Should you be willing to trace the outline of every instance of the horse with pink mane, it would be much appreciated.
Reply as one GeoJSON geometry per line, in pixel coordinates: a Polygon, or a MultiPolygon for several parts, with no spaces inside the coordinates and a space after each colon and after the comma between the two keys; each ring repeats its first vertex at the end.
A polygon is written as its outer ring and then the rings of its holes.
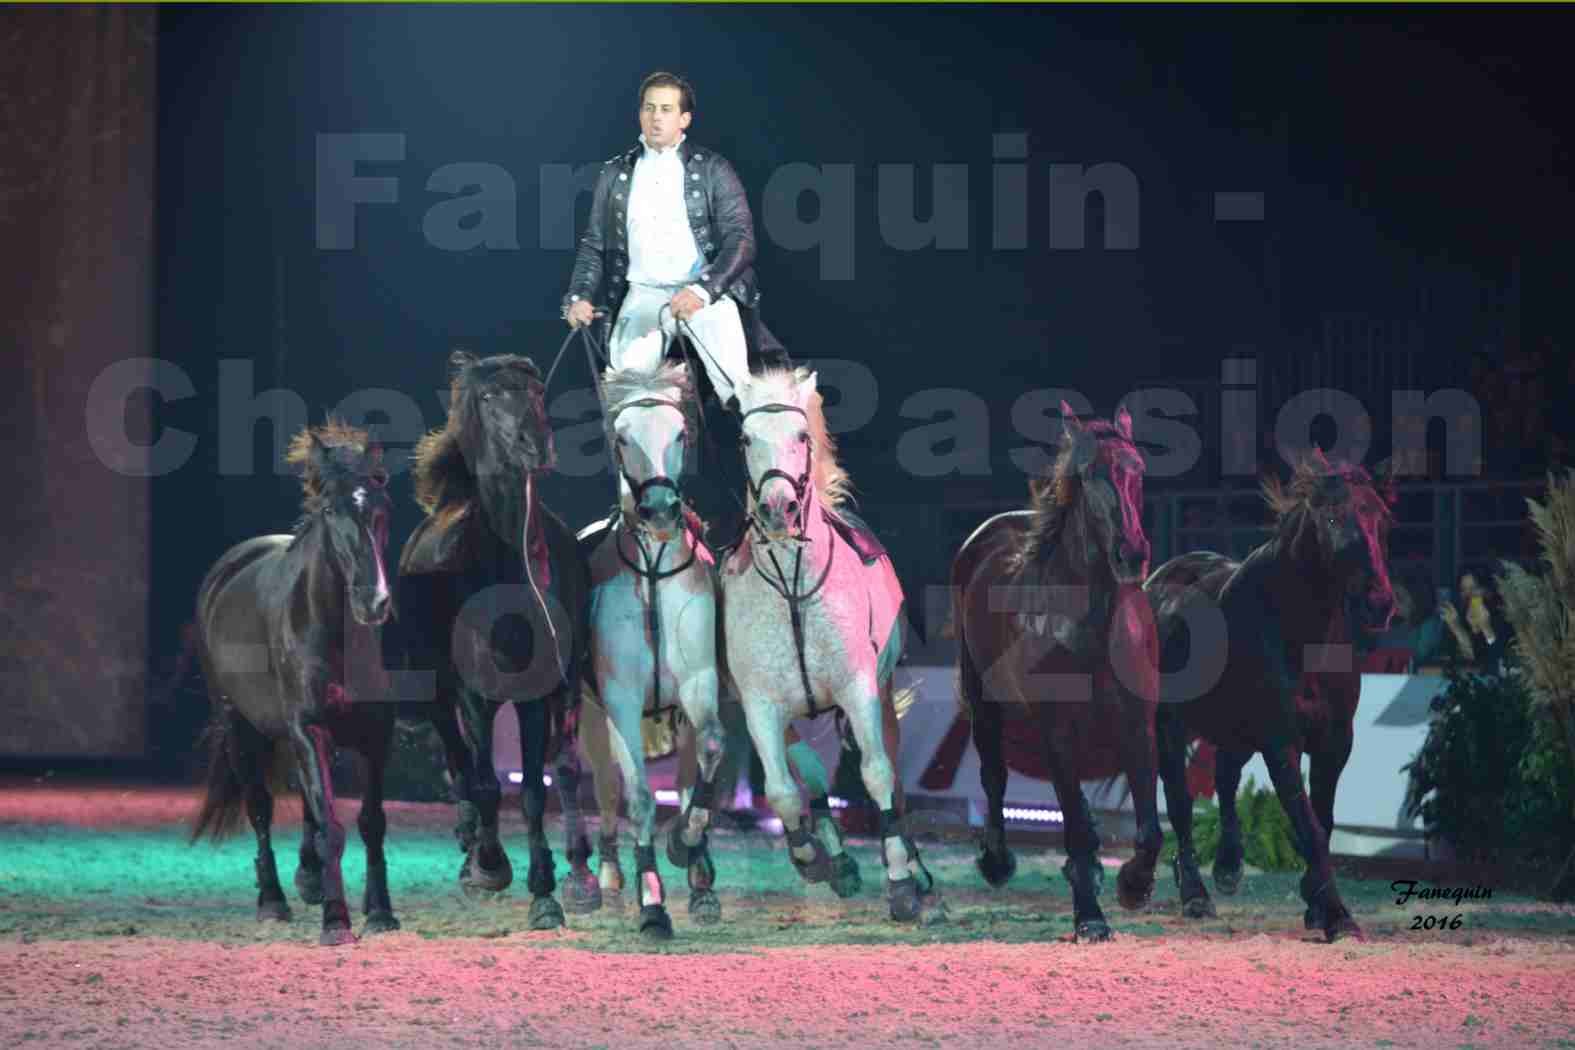
{"type": "Polygon", "coordinates": [[[1168,814],[1178,840],[1175,875],[1186,916],[1203,917],[1214,913],[1192,844],[1191,797],[1184,780],[1187,737],[1197,734],[1216,746],[1215,777],[1221,811],[1221,841],[1213,869],[1220,892],[1235,893],[1241,878],[1243,851],[1235,797],[1243,765],[1260,752],[1309,866],[1301,884],[1307,928],[1321,928],[1329,941],[1362,933],[1337,893],[1328,851],[1336,784],[1352,748],[1354,715],[1361,688],[1347,603],[1356,589],[1384,613],[1370,630],[1386,630],[1393,612],[1394,594],[1387,568],[1387,537],[1394,497],[1386,462],[1371,475],[1358,465],[1329,460],[1318,450],[1296,465],[1288,486],[1270,478],[1263,496],[1276,514],[1275,535],[1239,562],[1212,552],[1191,552],[1160,566],[1145,584],[1158,626],[1163,670],[1157,732],[1168,814]],[[1311,799],[1304,790],[1300,773],[1302,753],[1311,755],[1311,799]]]}

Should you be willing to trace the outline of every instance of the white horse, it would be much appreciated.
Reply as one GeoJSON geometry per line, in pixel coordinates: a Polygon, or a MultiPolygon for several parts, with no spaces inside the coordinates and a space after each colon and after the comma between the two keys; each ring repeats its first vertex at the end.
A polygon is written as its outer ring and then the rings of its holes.
{"type": "MultiPolygon", "coordinates": [[[[658,940],[672,937],[672,928],[654,852],[655,800],[646,775],[641,726],[645,711],[678,705],[696,732],[699,778],[667,841],[668,860],[690,871],[690,914],[697,923],[718,922],[721,908],[712,886],[715,872],[706,848],[713,778],[722,757],[723,731],[718,715],[717,628],[717,584],[714,558],[702,542],[699,520],[683,505],[679,482],[694,435],[697,404],[685,365],[666,365],[654,370],[607,370],[602,383],[610,452],[619,476],[619,515],[588,555],[591,574],[590,647],[594,693],[580,714],[580,731],[594,766],[605,751],[598,736],[604,731],[628,792],[629,817],[634,827],[641,933],[658,940]]],[[[598,781],[609,781],[611,770],[599,770],[598,781]]]]}
{"type": "MultiPolygon", "coordinates": [[[[715,923],[721,914],[706,837],[723,737],[718,714],[715,558],[703,542],[698,520],[682,505],[679,481],[694,440],[697,407],[686,366],[679,364],[648,371],[608,371],[602,380],[613,459],[619,475],[619,512],[610,529],[600,522],[582,531],[592,575],[590,658],[593,664],[575,735],[594,772],[601,827],[598,875],[591,875],[578,800],[578,752],[567,746],[557,769],[572,868],[566,901],[571,911],[586,912],[599,908],[603,892],[617,898],[624,884],[617,854],[619,772],[629,791],[629,815],[635,831],[642,932],[661,940],[672,934],[661,883],[654,864],[654,799],[645,772],[645,760],[653,755],[641,736],[652,715],[676,704],[681,711],[677,747],[680,753],[681,811],[668,836],[668,860],[688,870],[690,916],[699,923],[715,923]]],[[[789,753],[818,807],[829,815],[829,778],[817,755],[788,728],[789,753]]],[[[839,870],[838,892],[851,896],[860,886],[851,858],[839,870]]]]}
{"type": "MultiPolygon", "coordinates": [[[[822,820],[804,821],[799,795],[790,778],[783,745],[785,728],[793,718],[840,707],[861,753],[861,775],[868,793],[880,810],[880,833],[891,917],[899,921],[939,921],[945,910],[904,823],[902,794],[890,761],[898,748],[892,675],[902,650],[903,593],[890,559],[843,507],[850,485],[827,429],[814,373],[777,369],[744,380],[737,389],[752,523],[745,539],[725,561],[721,572],[727,674],[744,707],[750,734],[763,762],[768,799],[784,825],[792,861],[806,881],[823,881],[835,875],[822,820]]],[[[842,852],[840,834],[829,821],[836,852],[842,852]]]]}

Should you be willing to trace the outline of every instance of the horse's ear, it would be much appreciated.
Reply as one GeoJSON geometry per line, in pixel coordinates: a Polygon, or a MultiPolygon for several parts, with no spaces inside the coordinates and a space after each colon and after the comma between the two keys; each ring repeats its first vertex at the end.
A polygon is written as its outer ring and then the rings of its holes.
{"type": "Polygon", "coordinates": [[[1082,431],[1082,425],[1075,412],[1066,400],[1061,400],[1060,410],[1063,421],[1063,428],[1065,436],[1069,439],[1075,438],[1076,434],[1082,431]]]}
{"type": "Polygon", "coordinates": [[[1118,433],[1129,442],[1132,440],[1132,416],[1124,404],[1118,408],[1115,422],[1118,433]]]}
{"type": "Polygon", "coordinates": [[[810,370],[805,377],[800,387],[803,408],[808,409],[812,403],[818,387],[818,373],[810,370]]]}

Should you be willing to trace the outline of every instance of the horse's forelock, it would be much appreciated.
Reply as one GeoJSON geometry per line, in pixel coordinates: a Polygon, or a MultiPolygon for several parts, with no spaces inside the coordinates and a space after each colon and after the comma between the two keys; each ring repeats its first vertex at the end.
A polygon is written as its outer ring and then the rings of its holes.
{"type": "Polygon", "coordinates": [[[359,477],[370,449],[382,449],[373,443],[368,430],[353,426],[340,419],[331,417],[323,425],[304,427],[293,437],[285,457],[287,463],[300,469],[303,494],[302,510],[309,513],[320,509],[324,501],[340,486],[359,477]],[[320,447],[326,454],[320,458],[314,452],[320,447]]]}
{"type": "Polygon", "coordinates": [[[781,404],[798,405],[800,401],[798,389],[809,373],[801,368],[768,368],[743,380],[738,389],[741,410],[746,411],[769,404],[781,404]]]}
{"type": "Polygon", "coordinates": [[[834,507],[843,505],[851,497],[851,482],[845,470],[838,462],[836,440],[827,427],[821,394],[816,390],[806,398],[802,389],[812,373],[801,367],[796,369],[773,368],[745,380],[739,394],[741,410],[745,412],[765,405],[783,404],[801,407],[805,413],[806,427],[813,444],[812,479],[817,496],[825,506],[834,507]]]}
{"type": "Polygon", "coordinates": [[[1337,458],[1331,460],[1319,449],[1315,448],[1312,452],[1296,461],[1288,486],[1271,477],[1263,483],[1264,497],[1276,514],[1282,517],[1310,504],[1337,483],[1345,488],[1348,502],[1364,504],[1363,493],[1370,494],[1372,507],[1381,519],[1387,521],[1392,517],[1393,494],[1375,481],[1374,477],[1361,465],[1337,458]]]}
{"type": "MultiPolygon", "coordinates": [[[[1078,439],[1096,441],[1096,456],[1110,460],[1122,448],[1137,448],[1114,424],[1102,418],[1080,421],[1077,433],[1063,435],[1056,458],[1047,477],[1030,486],[1032,519],[1019,554],[1019,565],[1030,564],[1052,549],[1081,490],[1081,481],[1073,461],[1078,439]]],[[[1128,498],[1124,491],[1121,499],[1128,498]]]]}
{"type": "Polygon", "coordinates": [[[622,405],[645,397],[658,397],[675,401],[683,413],[685,440],[692,438],[698,427],[697,401],[693,394],[693,380],[685,366],[677,363],[667,363],[654,370],[627,369],[606,371],[602,386],[608,412],[613,413],[622,405]]]}

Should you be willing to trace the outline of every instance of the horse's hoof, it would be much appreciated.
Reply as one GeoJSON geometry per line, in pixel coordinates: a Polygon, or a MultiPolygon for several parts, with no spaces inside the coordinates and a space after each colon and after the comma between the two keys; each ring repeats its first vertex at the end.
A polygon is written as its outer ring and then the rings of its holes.
{"type": "Polygon", "coordinates": [[[692,847],[682,839],[682,831],[687,822],[681,813],[671,824],[667,838],[666,851],[667,859],[675,868],[688,868],[695,858],[704,851],[707,844],[707,837],[703,833],[699,842],[692,847]]]}
{"type": "Polygon", "coordinates": [[[1349,914],[1343,916],[1325,928],[1325,939],[1327,943],[1333,943],[1345,939],[1353,939],[1357,941],[1365,941],[1365,937],[1360,927],[1349,914]]]}
{"type": "Polygon", "coordinates": [[[356,944],[359,939],[349,926],[340,926],[336,925],[322,928],[319,940],[320,946],[332,947],[356,944]]]}
{"type": "Polygon", "coordinates": [[[303,902],[309,905],[318,905],[322,903],[325,897],[322,881],[322,872],[321,868],[298,867],[294,877],[294,883],[298,893],[303,902]]]}
{"type": "Polygon", "coordinates": [[[800,877],[808,883],[818,883],[830,881],[834,873],[830,855],[818,838],[811,838],[810,843],[814,850],[814,856],[808,861],[801,861],[789,846],[788,855],[800,877]]]}
{"type": "Polygon", "coordinates": [[[1080,921],[1076,926],[1076,941],[1086,943],[1099,943],[1111,941],[1112,932],[1107,922],[1102,919],[1080,921]]]}
{"type": "Polygon", "coordinates": [[[647,941],[664,942],[672,939],[673,933],[671,918],[662,904],[641,906],[639,932],[647,941]]]}
{"type": "Polygon", "coordinates": [[[691,921],[699,925],[715,925],[721,921],[722,914],[720,901],[716,893],[711,889],[692,890],[689,899],[688,908],[691,921]]]}
{"type": "Polygon", "coordinates": [[[262,922],[268,921],[277,922],[289,922],[292,916],[291,911],[286,901],[282,900],[260,901],[257,910],[257,921],[262,922]]]}
{"type": "Polygon", "coordinates": [[[550,895],[534,896],[530,906],[528,921],[531,930],[548,930],[560,928],[564,925],[564,912],[555,898],[550,895]]]}
{"type": "Polygon", "coordinates": [[[997,889],[1004,887],[1014,875],[1017,869],[1017,860],[1014,853],[1008,849],[999,854],[992,853],[982,847],[976,861],[976,866],[988,884],[997,889]]]}
{"type": "Polygon", "coordinates": [[[922,906],[916,880],[910,875],[897,880],[888,880],[887,893],[891,918],[896,922],[907,923],[916,921],[919,917],[922,906]]]}
{"type": "Polygon", "coordinates": [[[927,927],[948,923],[950,919],[948,909],[940,896],[933,893],[920,895],[920,912],[918,918],[918,926],[927,927]]]}
{"type": "Polygon", "coordinates": [[[1212,918],[1217,917],[1215,905],[1206,894],[1204,896],[1190,898],[1183,901],[1182,906],[1182,913],[1185,918],[1193,919],[1212,918]]]}
{"type": "Polygon", "coordinates": [[[564,908],[569,914],[589,914],[601,908],[603,901],[603,895],[601,886],[595,875],[588,868],[578,871],[571,871],[564,882],[564,908]]]}
{"type": "Polygon", "coordinates": [[[1309,906],[1304,912],[1304,928],[1308,930],[1317,930],[1325,927],[1325,916],[1322,908],[1309,906]]]}
{"type": "Polygon", "coordinates": [[[478,855],[479,851],[473,848],[461,870],[460,882],[462,890],[470,897],[500,893],[512,884],[512,866],[505,853],[501,855],[501,866],[490,870],[482,867],[478,855]]]}
{"type": "Polygon", "coordinates": [[[1234,895],[1238,890],[1242,881],[1243,873],[1242,867],[1238,866],[1226,868],[1216,863],[1212,873],[1217,891],[1224,895],[1234,895]]]}
{"type": "Polygon", "coordinates": [[[397,931],[402,927],[391,911],[378,911],[367,914],[365,921],[363,933],[370,935],[397,931]]]}
{"type": "Polygon", "coordinates": [[[1146,906],[1151,898],[1155,883],[1155,876],[1152,870],[1145,873],[1134,867],[1136,860],[1128,860],[1120,869],[1117,879],[1117,895],[1119,904],[1126,910],[1139,910],[1146,906]]]}
{"type": "Polygon", "coordinates": [[[856,896],[862,889],[862,880],[858,866],[851,856],[843,852],[832,858],[832,867],[833,871],[829,885],[839,898],[847,899],[856,896]]]}

